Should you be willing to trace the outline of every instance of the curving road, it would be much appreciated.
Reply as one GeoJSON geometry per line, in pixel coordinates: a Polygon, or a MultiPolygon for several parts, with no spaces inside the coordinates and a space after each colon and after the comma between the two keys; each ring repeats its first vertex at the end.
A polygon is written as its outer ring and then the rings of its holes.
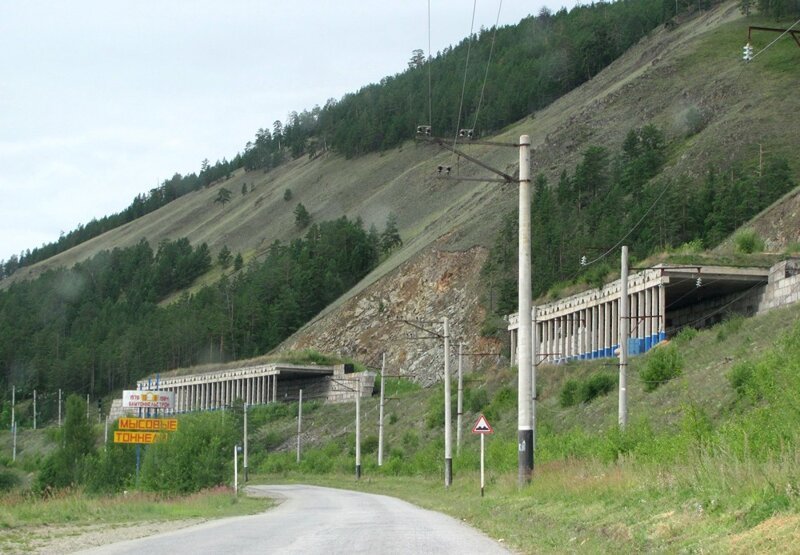
{"type": "Polygon", "coordinates": [[[431,553],[509,554],[507,550],[486,536],[450,517],[420,508],[393,497],[304,485],[276,485],[272,486],[252,486],[248,488],[251,494],[265,495],[279,499],[279,505],[262,514],[222,519],[168,533],[113,544],[81,552],[88,554],[128,554],[189,553],[193,555],[230,553],[241,554],[285,553],[290,554],[346,554],[431,553]]]}

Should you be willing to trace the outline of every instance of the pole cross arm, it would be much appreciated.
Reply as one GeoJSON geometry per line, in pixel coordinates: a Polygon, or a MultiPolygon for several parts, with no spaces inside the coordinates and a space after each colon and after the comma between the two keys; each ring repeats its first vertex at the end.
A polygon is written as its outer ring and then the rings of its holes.
{"type": "MultiPolygon", "coordinates": [[[[433,138],[432,141],[441,146],[466,159],[489,171],[498,175],[503,178],[504,182],[511,183],[517,181],[513,177],[488,165],[456,148],[448,144],[442,138],[433,138]]],[[[481,181],[487,181],[486,179],[481,181]]]]}
{"type": "Polygon", "coordinates": [[[752,31],[756,30],[759,31],[765,31],[782,33],[786,33],[790,34],[797,44],[800,46],[800,29],[787,29],[767,27],[757,26],[748,26],[748,43],[750,42],[751,36],[752,31]]]}

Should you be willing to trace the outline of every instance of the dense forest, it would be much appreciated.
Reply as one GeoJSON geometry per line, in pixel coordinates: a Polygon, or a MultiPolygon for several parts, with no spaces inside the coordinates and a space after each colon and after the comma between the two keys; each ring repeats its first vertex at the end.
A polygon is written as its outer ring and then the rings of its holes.
{"type": "Polygon", "coordinates": [[[155,252],[145,240],[130,248],[107,250],[69,269],[52,270],[33,281],[16,283],[0,293],[0,381],[6,394],[13,383],[20,398],[29,397],[32,390],[79,392],[101,396],[154,372],[206,362],[215,362],[260,355],[270,350],[368,273],[378,262],[381,255],[401,243],[391,218],[382,234],[374,228],[365,231],[361,222],[344,219],[310,225],[304,237],[287,244],[274,243],[262,263],[254,261],[215,283],[165,304],[163,299],[187,287],[213,264],[205,243],[193,248],[186,239],[161,243],[155,252]]]}
{"type": "MultiPolygon", "coordinates": [[[[532,205],[532,242],[533,292],[535,297],[543,295],[555,285],[580,279],[597,285],[618,263],[620,239],[624,238],[634,259],[689,243],[692,250],[712,248],[759,212],[795,186],[789,165],[785,159],[777,157],[766,158],[762,168],[755,168],[739,163],[724,171],[710,166],[701,182],[688,178],[670,180],[658,175],[666,159],[668,145],[663,132],[653,125],[630,131],[622,145],[615,150],[597,146],[588,147],[571,175],[564,169],[554,187],[541,174],[535,181],[532,205]]],[[[517,311],[517,252],[518,222],[516,211],[507,214],[483,272],[493,292],[491,309],[499,316],[517,311]]]]}
{"type": "Polygon", "coordinates": [[[513,25],[483,30],[427,58],[419,50],[412,56],[407,70],[338,99],[331,99],[323,106],[290,113],[285,123],[278,120],[256,132],[254,139],[229,161],[224,159],[213,164],[204,159],[199,174],[175,175],[147,193],[140,195],[122,212],[94,220],[60,237],[58,241],[0,260],[0,278],[11,275],[17,268],[34,264],[153,211],[179,197],[224,178],[237,169],[268,170],[290,159],[332,151],[348,157],[392,148],[413,137],[418,124],[432,124],[434,135],[451,136],[460,128],[473,128],[480,134],[491,133],[543,107],[580,84],[586,82],[654,28],[675,15],[676,8],[681,12],[707,8],[718,2],[708,0],[641,0],[594,3],[552,13],[546,9],[513,25]],[[464,107],[457,113],[464,83],[464,107]],[[486,73],[486,90],[481,88],[486,73]]]}

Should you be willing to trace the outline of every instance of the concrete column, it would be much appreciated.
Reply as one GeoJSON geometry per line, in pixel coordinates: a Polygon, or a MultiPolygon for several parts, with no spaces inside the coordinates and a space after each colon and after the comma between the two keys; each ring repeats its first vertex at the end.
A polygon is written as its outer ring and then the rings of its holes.
{"type": "Polygon", "coordinates": [[[611,338],[612,356],[616,356],[613,351],[618,347],[619,339],[619,331],[618,327],[619,317],[618,313],[619,307],[619,299],[618,299],[611,302],[611,338]]]}
{"type": "Polygon", "coordinates": [[[599,336],[600,338],[599,329],[600,320],[599,315],[599,306],[596,305],[591,308],[592,316],[591,345],[592,358],[597,358],[599,355],[599,336]]]}
{"type": "Polygon", "coordinates": [[[273,387],[272,400],[273,402],[277,402],[277,381],[278,375],[274,374],[272,379],[273,383],[273,387]]]}
{"type": "Polygon", "coordinates": [[[658,297],[659,307],[658,311],[659,317],[658,322],[659,320],[659,341],[666,339],[666,304],[665,289],[662,283],[658,288],[658,297]]]}
{"type": "Polygon", "coordinates": [[[645,326],[646,306],[645,292],[641,290],[638,294],[637,306],[638,308],[637,315],[638,313],[638,320],[637,327],[638,337],[643,338],[645,337],[645,326]]]}
{"type": "Polygon", "coordinates": [[[580,315],[577,310],[570,315],[571,321],[571,341],[570,354],[571,358],[577,359],[579,354],[580,323],[580,315]]]}
{"type": "Polygon", "coordinates": [[[649,350],[652,346],[652,329],[653,319],[649,317],[653,315],[652,306],[652,288],[648,288],[643,291],[644,295],[645,317],[643,321],[644,326],[645,350],[649,350]]]}
{"type": "Polygon", "coordinates": [[[559,319],[559,328],[560,326],[559,335],[559,346],[560,358],[562,361],[567,359],[568,354],[568,338],[567,340],[568,332],[567,326],[568,322],[566,316],[560,316],[559,319]]]}
{"type": "MultiPolygon", "coordinates": [[[[552,337],[551,323],[550,319],[543,322],[543,332],[544,334],[543,351],[547,353],[552,353],[551,341],[552,337]]],[[[544,360],[549,360],[550,355],[549,354],[544,357],[544,360]]]]}
{"type": "Polygon", "coordinates": [[[608,303],[604,302],[601,306],[602,310],[603,323],[602,324],[602,341],[601,339],[602,356],[605,357],[610,356],[610,343],[609,339],[610,333],[610,312],[608,303]]]}
{"type": "Polygon", "coordinates": [[[638,314],[638,293],[631,293],[629,296],[629,334],[632,339],[638,336],[637,318],[633,318],[638,314]]]}

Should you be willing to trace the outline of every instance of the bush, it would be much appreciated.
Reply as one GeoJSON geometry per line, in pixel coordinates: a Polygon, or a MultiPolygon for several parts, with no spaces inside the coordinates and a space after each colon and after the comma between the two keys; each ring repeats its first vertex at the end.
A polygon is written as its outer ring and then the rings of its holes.
{"type": "Polygon", "coordinates": [[[588,403],[597,397],[607,394],[615,389],[617,381],[616,375],[606,372],[593,374],[593,375],[583,380],[570,379],[566,381],[559,395],[559,402],[561,406],[565,408],[580,403],[588,403]]]}
{"type": "Polygon", "coordinates": [[[559,402],[561,407],[565,408],[574,405],[578,403],[578,391],[581,384],[576,380],[570,379],[565,382],[559,395],[559,402]]]}
{"type": "Polygon", "coordinates": [[[362,440],[361,448],[362,454],[369,454],[376,453],[378,448],[379,440],[377,436],[373,435],[370,435],[362,440]]]}
{"type": "Polygon", "coordinates": [[[597,397],[604,395],[612,391],[616,388],[617,380],[617,375],[605,372],[592,375],[582,383],[579,392],[579,397],[581,402],[586,403],[590,402],[597,397]]]}
{"type": "Polygon", "coordinates": [[[491,403],[485,407],[483,413],[489,421],[495,422],[500,421],[503,414],[506,414],[516,407],[517,399],[517,394],[516,389],[506,386],[496,391],[491,403]]]}
{"type": "Polygon", "coordinates": [[[679,333],[675,335],[673,341],[679,344],[684,344],[689,342],[697,336],[698,332],[697,328],[689,327],[688,326],[681,329],[679,333]]]}
{"type": "Polygon", "coordinates": [[[653,350],[648,356],[646,364],[640,371],[640,376],[644,383],[644,389],[649,392],[654,390],[664,383],[675,378],[681,374],[683,366],[683,360],[675,345],[667,345],[653,350]]]}
{"type": "Polygon", "coordinates": [[[0,492],[8,491],[20,485],[21,481],[17,475],[13,471],[5,469],[0,469],[0,492]]]}
{"type": "Polygon", "coordinates": [[[733,239],[736,251],[740,253],[747,254],[762,252],[765,248],[764,240],[760,238],[756,231],[748,228],[749,229],[743,229],[735,233],[733,239]]]}
{"type": "Polygon", "coordinates": [[[724,321],[719,324],[715,327],[717,334],[716,338],[717,342],[721,342],[728,338],[732,334],[740,330],[744,322],[744,317],[740,315],[732,315],[724,321]]]}
{"type": "Polygon", "coordinates": [[[177,493],[188,493],[223,484],[231,480],[233,446],[239,440],[241,428],[231,414],[206,412],[182,417],[177,431],[171,432],[167,441],[150,445],[146,451],[141,470],[141,482],[143,489],[177,493]]]}
{"type": "Polygon", "coordinates": [[[755,369],[754,365],[750,362],[742,362],[733,366],[727,376],[730,384],[736,392],[738,397],[742,398],[746,395],[752,381],[754,375],[755,369]]]}
{"type": "Polygon", "coordinates": [[[483,388],[478,389],[466,389],[464,397],[464,406],[467,411],[474,413],[480,413],[489,402],[488,392],[483,388]]]}

